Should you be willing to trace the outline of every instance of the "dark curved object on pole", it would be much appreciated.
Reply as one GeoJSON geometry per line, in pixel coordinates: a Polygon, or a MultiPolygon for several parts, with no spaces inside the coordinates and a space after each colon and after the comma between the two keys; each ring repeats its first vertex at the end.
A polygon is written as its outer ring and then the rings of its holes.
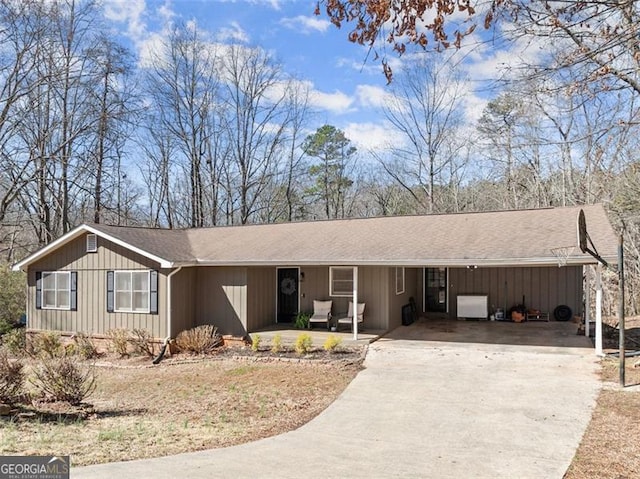
{"type": "Polygon", "coordinates": [[[571,309],[569,306],[563,305],[558,305],[554,310],[553,315],[554,313],[554,318],[558,321],[568,321],[572,318],[573,314],[571,309]]]}
{"type": "Polygon", "coordinates": [[[165,342],[162,347],[159,354],[153,359],[152,363],[155,365],[159,364],[164,357],[168,345],[168,341],[165,341],[165,342]]]}

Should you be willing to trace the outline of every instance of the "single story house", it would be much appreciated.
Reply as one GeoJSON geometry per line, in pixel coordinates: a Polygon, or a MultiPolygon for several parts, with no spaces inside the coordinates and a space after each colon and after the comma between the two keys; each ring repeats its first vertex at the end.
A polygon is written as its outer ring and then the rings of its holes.
{"type": "Polygon", "coordinates": [[[584,266],[598,263],[594,257],[581,253],[575,229],[579,210],[584,209],[590,237],[602,257],[611,263],[617,262],[617,238],[601,204],[578,207],[418,216],[405,216],[186,229],[175,230],[83,224],[14,265],[14,270],[26,270],[28,286],[27,313],[29,331],[52,330],[65,333],[82,332],[100,337],[112,328],[146,328],[157,339],[175,337],[180,331],[204,324],[214,324],[221,333],[241,337],[272,324],[291,322],[300,311],[312,311],[314,300],[333,300],[333,315],[346,312],[349,300],[367,304],[361,328],[388,331],[402,324],[402,307],[413,297],[421,314],[437,313],[455,318],[462,315],[458,308],[468,309],[465,300],[481,298],[480,317],[521,302],[547,313],[564,304],[578,315],[583,313],[584,266]]]}

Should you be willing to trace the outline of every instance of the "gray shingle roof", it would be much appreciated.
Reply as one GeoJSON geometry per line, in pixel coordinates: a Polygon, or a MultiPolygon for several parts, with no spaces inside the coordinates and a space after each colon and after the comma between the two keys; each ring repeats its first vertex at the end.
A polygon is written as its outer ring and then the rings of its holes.
{"type": "Polygon", "coordinates": [[[558,264],[552,250],[559,247],[572,247],[568,264],[586,264],[596,262],[590,255],[580,253],[577,240],[577,217],[580,209],[584,210],[590,235],[599,253],[612,264],[616,262],[617,238],[601,204],[574,207],[440,215],[388,217],[258,225],[232,226],[178,230],[120,227],[97,225],[91,227],[134,247],[175,264],[245,265],[344,264],[355,265],[370,264],[447,266],[468,265],[513,265],[520,264],[541,265],[558,264]]]}

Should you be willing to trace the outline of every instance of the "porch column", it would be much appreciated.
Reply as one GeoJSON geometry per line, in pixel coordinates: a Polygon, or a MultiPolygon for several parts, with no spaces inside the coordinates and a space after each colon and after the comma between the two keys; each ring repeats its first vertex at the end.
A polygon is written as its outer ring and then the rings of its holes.
{"type": "Polygon", "coordinates": [[[601,279],[602,265],[599,261],[596,268],[596,299],[595,312],[596,316],[595,339],[595,353],[599,356],[604,356],[603,352],[602,337],[602,283],[601,279]]]}
{"type": "Polygon", "coordinates": [[[586,289],[585,290],[585,301],[584,316],[585,336],[588,337],[590,336],[590,320],[591,316],[590,311],[590,301],[591,269],[592,269],[590,265],[586,265],[585,282],[586,289]]]}
{"type": "Polygon", "coordinates": [[[352,321],[353,339],[356,340],[358,339],[358,268],[356,265],[353,269],[353,315],[352,321]]]}

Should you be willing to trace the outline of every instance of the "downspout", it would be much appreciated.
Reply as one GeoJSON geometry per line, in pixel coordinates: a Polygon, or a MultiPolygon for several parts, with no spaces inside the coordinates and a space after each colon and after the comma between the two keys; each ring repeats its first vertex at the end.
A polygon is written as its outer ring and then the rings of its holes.
{"type": "Polygon", "coordinates": [[[167,336],[164,341],[163,345],[160,352],[157,357],[154,357],[153,364],[159,364],[163,358],[165,354],[171,340],[171,331],[172,327],[171,314],[171,279],[173,275],[179,272],[182,268],[182,265],[175,270],[170,273],[167,277],[167,336]]]}
{"type": "Polygon", "coordinates": [[[182,267],[181,266],[171,272],[167,277],[167,337],[166,341],[168,342],[172,337],[172,281],[172,277],[176,274],[181,271],[182,267]]]}

